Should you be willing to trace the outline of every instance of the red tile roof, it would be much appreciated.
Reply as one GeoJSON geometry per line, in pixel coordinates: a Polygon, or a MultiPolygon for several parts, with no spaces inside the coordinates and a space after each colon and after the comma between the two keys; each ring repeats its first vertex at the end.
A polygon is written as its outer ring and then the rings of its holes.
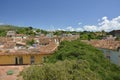
{"type": "Polygon", "coordinates": [[[57,48],[57,44],[56,44],[53,42],[52,41],[49,45],[45,46],[39,46],[38,48],[30,49],[21,49],[19,50],[9,49],[10,50],[6,49],[0,50],[0,55],[25,55],[38,54],[45,55],[52,54],[57,48]]]}

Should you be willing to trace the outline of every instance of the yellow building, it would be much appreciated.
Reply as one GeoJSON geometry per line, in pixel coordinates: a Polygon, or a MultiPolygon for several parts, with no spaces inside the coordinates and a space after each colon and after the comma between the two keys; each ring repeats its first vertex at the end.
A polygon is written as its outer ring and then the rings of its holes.
{"type": "Polygon", "coordinates": [[[46,56],[51,55],[51,53],[47,53],[43,52],[45,53],[35,50],[36,51],[28,50],[19,50],[21,51],[9,52],[0,52],[0,65],[17,65],[32,64],[39,64],[44,62],[46,56]]]}

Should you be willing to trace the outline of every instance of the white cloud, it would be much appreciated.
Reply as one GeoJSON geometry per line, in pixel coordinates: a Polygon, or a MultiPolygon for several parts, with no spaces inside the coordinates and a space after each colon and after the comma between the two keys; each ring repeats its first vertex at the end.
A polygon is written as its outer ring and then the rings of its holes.
{"type": "Polygon", "coordinates": [[[70,26],[66,28],[66,30],[71,31],[75,31],[75,29],[71,26],[70,26]]]}
{"type": "Polygon", "coordinates": [[[97,31],[97,29],[98,31],[97,26],[93,25],[86,25],[83,27],[85,31],[97,31]]]}
{"type": "MultiPolygon", "coordinates": [[[[108,32],[113,30],[117,30],[120,29],[120,16],[117,17],[110,20],[109,21],[108,17],[104,16],[106,17],[104,17],[100,19],[98,19],[98,24],[96,25],[85,25],[81,27],[80,26],[77,28],[72,27],[74,26],[70,26],[63,30],[72,31],[100,31],[104,30],[108,32]]],[[[78,25],[81,25],[83,23],[78,23],[78,25]]]]}
{"type": "Polygon", "coordinates": [[[61,31],[65,31],[65,29],[58,28],[57,30],[61,31]]]}
{"type": "Polygon", "coordinates": [[[78,28],[75,29],[75,31],[84,31],[83,28],[78,27],[78,28]]]}
{"type": "Polygon", "coordinates": [[[102,22],[98,23],[98,29],[101,30],[110,31],[120,29],[120,16],[117,17],[112,19],[113,20],[108,20],[107,17],[103,17],[102,20],[102,22]]]}

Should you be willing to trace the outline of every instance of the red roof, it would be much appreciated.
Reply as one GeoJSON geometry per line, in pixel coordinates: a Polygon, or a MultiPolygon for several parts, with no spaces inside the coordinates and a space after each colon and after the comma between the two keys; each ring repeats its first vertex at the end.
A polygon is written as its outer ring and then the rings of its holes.
{"type": "Polygon", "coordinates": [[[51,54],[57,49],[57,45],[54,43],[50,43],[49,45],[45,46],[39,46],[38,48],[30,49],[24,49],[16,50],[12,49],[6,50],[8,49],[4,50],[6,49],[2,50],[0,50],[0,55],[26,55],[37,54],[35,55],[40,54],[38,55],[42,54],[40,55],[46,55],[51,54]]]}

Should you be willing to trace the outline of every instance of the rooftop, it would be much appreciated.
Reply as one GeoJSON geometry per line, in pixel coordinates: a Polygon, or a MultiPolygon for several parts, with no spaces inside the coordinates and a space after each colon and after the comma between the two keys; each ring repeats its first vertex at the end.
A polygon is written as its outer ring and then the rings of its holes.
{"type": "Polygon", "coordinates": [[[28,49],[17,49],[19,50],[11,49],[0,49],[0,55],[27,55],[30,54],[28,55],[33,54],[42,54],[40,55],[44,54],[48,55],[46,54],[52,54],[57,48],[57,44],[56,44],[52,42],[52,43],[49,44],[45,46],[40,46],[36,48],[28,49]]]}

